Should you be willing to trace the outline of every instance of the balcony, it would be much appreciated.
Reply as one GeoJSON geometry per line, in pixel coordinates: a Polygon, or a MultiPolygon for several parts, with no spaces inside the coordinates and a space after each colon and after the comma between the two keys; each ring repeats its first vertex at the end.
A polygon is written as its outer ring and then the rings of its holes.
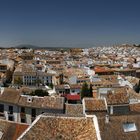
{"type": "Polygon", "coordinates": [[[21,111],[20,116],[21,118],[25,118],[26,116],[26,114],[22,112],[21,111]]]}
{"type": "Polygon", "coordinates": [[[4,117],[4,115],[5,117],[4,112],[0,112],[0,117],[4,117]]]}
{"type": "Polygon", "coordinates": [[[8,113],[8,116],[13,117],[14,113],[13,115],[13,111],[6,112],[8,113]]]}
{"type": "Polygon", "coordinates": [[[5,116],[4,112],[0,112],[0,119],[4,119],[5,120],[6,119],[5,116]]]}

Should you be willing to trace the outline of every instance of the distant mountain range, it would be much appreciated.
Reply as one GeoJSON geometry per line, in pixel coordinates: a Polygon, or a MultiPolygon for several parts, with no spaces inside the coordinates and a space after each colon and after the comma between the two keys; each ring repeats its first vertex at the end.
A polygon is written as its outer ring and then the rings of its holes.
{"type": "Polygon", "coordinates": [[[26,44],[22,44],[17,46],[11,47],[10,48],[26,49],[31,49],[29,48],[36,49],[41,49],[54,50],[62,50],[60,49],[64,50],[68,50],[72,48],[73,47],[42,47],[34,45],[26,44]]]}
{"type": "MultiPolygon", "coordinates": [[[[54,50],[62,50],[60,49],[64,50],[68,50],[72,48],[75,48],[73,47],[42,47],[34,45],[28,44],[20,44],[20,45],[9,47],[1,47],[0,45],[0,49],[14,48],[21,49],[31,49],[29,48],[34,49],[41,49],[54,50]]],[[[137,44],[130,45],[128,44],[123,44],[119,46],[122,47],[127,47],[125,46],[129,47],[133,47],[131,46],[136,47],[140,47],[140,44],[135,45],[137,44]]],[[[80,47],[75,47],[78,48],[82,48],[80,47]]],[[[87,48],[89,48],[88,46],[87,48]]]]}
{"type": "Polygon", "coordinates": [[[15,48],[23,49],[36,48],[41,48],[38,46],[26,44],[22,44],[20,45],[9,47],[1,47],[0,45],[0,49],[15,48]]]}
{"type": "MultiPolygon", "coordinates": [[[[74,47],[42,47],[34,45],[26,44],[22,44],[14,47],[15,48],[22,48],[20,49],[24,48],[22,49],[26,48],[29,49],[27,48],[38,49],[45,49],[52,50],[56,50],[59,49],[57,50],[64,49],[62,50],[66,49],[70,49],[74,47]]],[[[78,48],[82,48],[80,47],[75,47],[78,48]]]]}
{"type": "Polygon", "coordinates": [[[27,44],[21,44],[19,45],[18,45],[14,47],[11,48],[15,48],[24,49],[30,49],[28,48],[36,49],[41,47],[33,45],[27,44]]]}
{"type": "Polygon", "coordinates": [[[14,48],[21,49],[31,49],[29,48],[34,49],[41,49],[54,50],[62,50],[60,49],[67,50],[71,48],[72,47],[42,47],[34,45],[26,44],[20,44],[20,45],[9,47],[0,47],[0,49],[14,48]]]}

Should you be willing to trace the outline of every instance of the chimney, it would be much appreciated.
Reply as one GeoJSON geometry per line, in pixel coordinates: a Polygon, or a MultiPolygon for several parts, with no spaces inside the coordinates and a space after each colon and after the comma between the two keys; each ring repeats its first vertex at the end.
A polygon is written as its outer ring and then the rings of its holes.
{"type": "Polygon", "coordinates": [[[113,106],[110,106],[110,114],[113,114],[113,106]]]}
{"type": "Polygon", "coordinates": [[[4,91],[4,87],[1,87],[0,90],[0,94],[2,95],[4,91]]]}
{"type": "Polygon", "coordinates": [[[106,115],[105,118],[105,123],[109,123],[109,115],[106,115]]]}

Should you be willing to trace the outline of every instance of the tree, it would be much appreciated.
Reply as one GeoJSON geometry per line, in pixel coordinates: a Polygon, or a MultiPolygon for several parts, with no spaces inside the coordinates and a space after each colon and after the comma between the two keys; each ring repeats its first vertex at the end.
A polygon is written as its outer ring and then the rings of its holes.
{"type": "Polygon", "coordinates": [[[50,82],[49,87],[53,89],[53,85],[54,86],[52,82],[51,84],[50,82]]]}
{"type": "Polygon", "coordinates": [[[13,72],[8,69],[6,72],[6,82],[9,83],[13,80],[12,79],[13,72]]]}
{"type": "Polygon", "coordinates": [[[23,84],[21,77],[16,77],[14,80],[14,84],[21,85],[23,84]]]}
{"type": "Polygon", "coordinates": [[[139,79],[139,83],[135,85],[133,89],[138,93],[140,92],[140,81],[139,79]]]}
{"type": "Polygon", "coordinates": [[[88,97],[89,92],[88,85],[86,82],[84,84],[83,82],[81,93],[81,99],[84,97],[88,97]]]}
{"type": "Polygon", "coordinates": [[[48,92],[45,91],[41,89],[37,89],[30,94],[30,95],[35,96],[39,96],[43,97],[44,96],[48,96],[49,95],[48,92]]]}
{"type": "Polygon", "coordinates": [[[60,84],[63,84],[64,82],[64,77],[63,73],[59,75],[59,80],[60,84]]]}
{"type": "Polygon", "coordinates": [[[93,97],[92,86],[92,84],[91,83],[89,89],[89,93],[88,97],[93,97]]]}

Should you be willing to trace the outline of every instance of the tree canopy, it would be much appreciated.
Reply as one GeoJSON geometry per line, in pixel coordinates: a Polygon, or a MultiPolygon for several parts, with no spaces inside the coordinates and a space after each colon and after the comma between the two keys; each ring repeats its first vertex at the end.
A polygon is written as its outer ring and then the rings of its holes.
{"type": "Polygon", "coordinates": [[[81,99],[84,97],[93,97],[92,92],[92,85],[90,83],[90,87],[86,82],[84,84],[83,82],[81,93],[81,99]]]}
{"type": "Polygon", "coordinates": [[[139,83],[134,86],[134,90],[138,93],[140,92],[140,81],[139,79],[139,83]]]}
{"type": "Polygon", "coordinates": [[[39,97],[49,96],[49,93],[46,91],[41,89],[37,89],[30,94],[32,96],[41,96],[39,97]]]}

